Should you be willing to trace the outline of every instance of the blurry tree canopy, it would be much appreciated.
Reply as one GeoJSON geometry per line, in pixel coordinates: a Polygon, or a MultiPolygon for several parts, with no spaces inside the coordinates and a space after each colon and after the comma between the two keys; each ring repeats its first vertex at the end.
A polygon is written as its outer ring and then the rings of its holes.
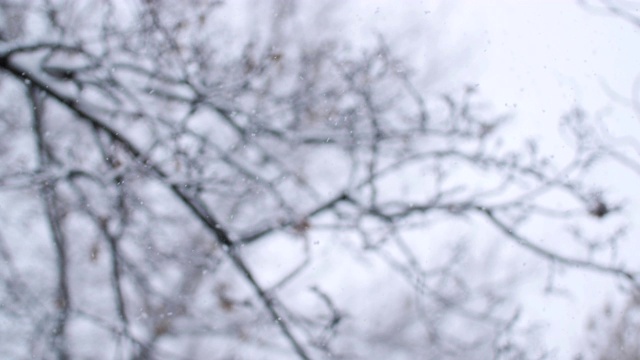
{"type": "Polygon", "coordinates": [[[90,359],[392,359],[509,359],[542,358],[548,353],[536,341],[536,329],[519,320],[527,310],[516,302],[517,282],[528,275],[520,264],[535,260],[548,265],[550,292],[555,270],[570,267],[611,277],[627,288],[637,288],[637,272],[616,259],[616,244],[624,235],[623,208],[598,189],[583,184],[585,172],[610,154],[580,109],[569,112],[562,123],[574,151],[565,163],[556,163],[541,155],[534,140],[516,147],[505,145],[510,116],[495,112],[474,87],[461,84],[457,93],[433,93],[415,81],[420,72],[399,60],[383,35],[373,36],[372,46],[356,47],[337,31],[316,36],[302,19],[329,17],[332,8],[319,8],[314,15],[301,9],[313,2],[277,1],[249,3],[246,7],[212,0],[169,1],[165,0],[0,0],[0,352],[5,358],[90,359]],[[535,229],[552,224],[569,229],[553,239],[537,238],[535,229]],[[579,230],[612,219],[615,225],[599,238],[579,230]],[[254,28],[242,27],[252,19],[254,28]]]}
{"type": "MultiPolygon", "coordinates": [[[[621,294],[611,294],[601,310],[594,313],[587,321],[583,349],[576,352],[574,360],[628,360],[640,358],[640,298],[640,291],[637,284],[621,294]]],[[[624,26],[630,26],[640,30],[640,10],[634,2],[615,0],[579,0],[582,9],[596,16],[605,16],[620,22],[624,26]]],[[[640,143],[636,135],[631,133],[624,137],[607,143],[607,148],[601,153],[617,164],[630,171],[631,175],[640,176],[640,143]]],[[[638,89],[640,82],[640,74],[633,82],[632,89],[627,93],[626,89],[609,89],[611,100],[616,107],[630,111],[632,117],[624,120],[637,122],[640,117],[640,93],[638,89]]],[[[604,128],[605,119],[596,119],[595,123],[600,122],[600,129],[604,128]]],[[[592,209],[595,213],[597,208],[592,209]]]]}

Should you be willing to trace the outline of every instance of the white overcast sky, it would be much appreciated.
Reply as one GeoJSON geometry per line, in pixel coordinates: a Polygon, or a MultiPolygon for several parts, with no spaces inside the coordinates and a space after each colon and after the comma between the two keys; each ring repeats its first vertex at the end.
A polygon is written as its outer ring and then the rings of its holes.
{"type": "MultiPolygon", "coordinates": [[[[477,15],[477,25],[484,33],[485,43],[475,55],[482,59],[477,80],[484,94],[496,102],[516,105],[516,126],[522,134],[536,134],[552,148],[562,152],[562,143],[558,141],[557,121],[560,115],[576,104],[593,114],[616,108],[604,120],[614,136],[639,133],[638,120],[630,109],[617,103],[604,90],[605,84],[625,97],[630,97],[633,83],[640,73],[640,49],[637,45],[640,40],[640,31],[617,18],[590,13],[573,1],[530,0],[526,1],[464,1],[463,6],[477,15]]],[[[574,297],[565,299],[538,297],[542,317],[549,321],[548,341],[559,348],[558,359],[570,358],[572,349],[580,348],[580,339],[584,334],[586,315],[602,302],[611,298],[605,286],[574,274],[574,297]]],[[[604,181],[616,178],[613,186],[634,189],[638,179],[624,178],[620,173],[601,174],[604,181]]]]}
{"type": "MultiPolygon", "coordinates": [[[[448,60],[446,53],[450,54],[451,66],[442,73],[444,86],[458,86],[465,83],[478,85],[481,93],[499,110],[504,109],[516,115],[511,130],[514,136],[539,138],[549,154],[557,151],[560,156],[566,145],[559,134],[558,123],[559,117],[577,104],[592,114],[609,114],[602,118],[615,138],[640,133],[640,121],[629,107],[618,103],[604,90],[606,86],[627,98],[631,95],[633,84],[640,73],[640,30],[617,18],[591,12],[579,6],[578,1],[560,0],[504,0],[452,1],[363,1],[348,4],[353,7],[346,15],[356,31],[361,30],[366,37],[368,23],[386,36],[388,42],[398,43],[398,53],[417,64],[428,64],[431,57],[448,60]]],[[[613,297],[611,279],[599,279],[575,273],[562,281],[564,285],[570,284],[575,296],[567,298],[549,297],[539,293],[531,295],[529,307],[540,309],[538,321],[548,324],[547,343],[558,350],[557,359],[569,358],[581,347],[587,315],[613,297]]],[[[601,174],[602,180],[620,188],[636,188],[637,178],[624,177],[622,173],[601,174]]],[[[637,190],[634,201],[640,200],[637,190]]]]}
{"type": "MultiPolygon", "coordinates": [[[[303,16],[299,35],[311,41],[338,34],[351,39],[364,49],[375,40],[375,31],[383,34],[396,56],[426,72],[421,85],[427,84],[432,92],[459,89],[466,84],[477,85],[481,95],[499,111],[513,113],[514,119],[508,134],[517,140],[534,136],[541,142],[541,151],[562,158],[569,148],[558,131],[558,122],[561,116],[579,104],[590,114],[606,114],[603,120],[615,138],[640,133],[640,122],[630,108],[617,103],[604,89],[605,85],[625,97],[630,96],[634,82],[640,73],[640,45],[640,31],[620,19],[591,12],[579,6],[577,1],[563,0],[336,0],[337,17],[328,19],[312,8],[332,7],[332,1],[293,2],[311,14],[319,13],[317,17],[303,16]]],[[[579,349],[584,338],[586,317],[614,297],[615,283],[609,278],[599,278],[587,273],[574,271],[565,273],[557,282],[573,291],[570,297],[547,296],[543,292],[543,284],[533,283],[523,295],[526,299],[527,319],[547,325],[546,341],[548,346],[557,349],[556,359],[568,359],[579,349]]],[[[616,172],[603,174],[593,181],[609,183],[612,189],[636,189],[637,178],[616,172]]],[[[255,17],[246,18],[247,9],[239,7],[231,20],[243,19],[253,26],[260,23],[255,17]]],[[[551,241],[560,241],[556,229],[541,229],[551,241]]],[[[632,200],[640,204],[640,191],[631,191],[632,200]]],[[[630,222],[640,223],[640,207],[636,207],[638,216],[630,222]]],[[[254,7],[262,5],[257,1],[248,1],[247,6],[254,7]]],[[[264,16],[264,11],[247,11],[258,17],[264,16]]],[[[254,28],[259,34],[262,28],[254,28]]]]}
{"type": "Polygon", "coordinates": [[[366,35],[370,29],[360,23],[369,23],[386,35],[389,42],[400,41],[401,54],[407,57],[428,57],[435,44],[438,48],[434,55],[439,59],[452,60],[441,54],[442,50],[455,54],[466,48],[459,56],[462,66],[449,68],[446,75],[471,83],[478,83],[483,93],[506,106],[518,105],[519,122],[534,124],[543,119],[550,119],[560,111],[566,111],[576,102],[590,110],[599,110],[613,102],[602,89],[602,81],[626,97],[630,94],[633,82],[640,71],[640,66],[637,62],[640,47],[634,46],[640,39],[640,30],[617,18],[591,12],[579,6],[577,1],[563,0],[536,0],[428,1],[412,0],[402,1],[360,0],[353,3],[348,16],[355,24],[355,28],[366,35]],[[433,30],[437,28],[434,43],[427,43],[433,35],[433,30]]]}

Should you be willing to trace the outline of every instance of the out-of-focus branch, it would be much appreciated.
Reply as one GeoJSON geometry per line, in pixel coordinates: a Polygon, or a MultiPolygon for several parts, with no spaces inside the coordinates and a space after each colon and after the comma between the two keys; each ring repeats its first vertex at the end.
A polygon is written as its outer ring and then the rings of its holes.
{"type": "Polygon", "coordinates": [[[505,235],[510,239],[526,249],[539,256],[554,262],[572,267],[582,268],[593,271],[617,276],[621,278],[629,281],[636,287],[640,286],[637,282],[637,278],[638,274],[630,272],[622,268],[604,265],[591,261],[581,260],[560,255],[537,245],[516,232],[516,230],[505,223],[496,216],[489,208],[477,207],[475,210],[482,214],[505,235]]]}
{"type": "MultiPolygon", "coordinates": [[[[64,360],[69,359],[67,333],[67,324],[71,307],[71,300],[69,286],[67,240],[62,225],[62,217],[59,211],[59,204],[57,196],[55,183],[44,183],[40,190],[46,213],[49,227],[56,252],[57,291],[55,305],[56,311],[54,326],[52,333],[52,345],[58,360],[64,360]]],[[[52,166],[55,161],[46,140],[43,117],[44,107],[44,100],[39,88],[33,87],[28,87],[29,95],[33,109],[32,116],[34,133],[37,140],[39,166],[45,169],[52,166]]]]}
{"type": "MultiPolygon", "coordinates": [[[[216,237],[217,241],[222,245],[230,259],[254,289],[273,319],[281,330],[283,334],[289,341],[298,355],[302,359],[311,359],[304,347],[291,331],[286,321],[276,308],[276,304],[272,295],[267,293],[257,281],[253,274],[242,258],[239,249],[233,242],[223,227],[202,201],[186,193],[178,185],[167,185],[172,192],[189,208],[216,237]]],[[[104,132],[111,138],[122,146],[131,156],[163,182],[168,178],[167,174],[158,167],[140,150],[130,141],[103,121],[92,114],[74,99],[70,98],[55,90],[55,86],[49,85],[26,69],[12,63],[9,58],[0,58],[0,67],[9,72],[22,81],[27,80],[31,83],[33,88],[39,90],[55,99],[64,105],[81,119],[104,132]]],[[[55,239],[57,244],[61,256],[65,255],[62,237],[55,239]]],[[[65,309],[68,305],[68,289],[61,294],[62,303],[65,309]]],[[[62,232],[52,226],[57,235],[62,236],[62,232]]],[[[66,281],[62,290],[66,289],[66,281]]],[[[67,269],[63,267],[61,272],[67,269]]],[[[64,327],[64,321],[60,325],[64,327]]],[[[65,312],[65,321],[67,312],[65,312]]]]}

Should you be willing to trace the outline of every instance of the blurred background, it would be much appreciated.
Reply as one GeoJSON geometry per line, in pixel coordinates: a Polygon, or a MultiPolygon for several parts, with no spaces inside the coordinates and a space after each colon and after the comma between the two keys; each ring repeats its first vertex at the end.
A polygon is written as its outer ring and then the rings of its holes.
{"type": "Polygon", "coordinates": [[[566,1],[326,1],[0,0],[0,353],[6,359],[325,359],[636,359],[640,357],[637,229],[640,173],[638,52],[634,45],[640,37],[640,3],[620,0],[566,1]]]}

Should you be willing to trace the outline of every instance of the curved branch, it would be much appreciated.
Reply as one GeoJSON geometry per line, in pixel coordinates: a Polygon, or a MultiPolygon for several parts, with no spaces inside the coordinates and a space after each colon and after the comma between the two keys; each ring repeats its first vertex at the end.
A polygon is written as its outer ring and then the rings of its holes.
{"type": "Polygon", "coordinates": [[[635,279],[637,275],[622,268],[604,265],[589,261],[581,260],[556,254],[542,247],[535,244],[518,233],[513,229],[496,217],[491,209],[480,207],[475,207],[475,209],[482,214],[494,225],[500,230],[510,239],[526,249],[539,256],[558,263],[569,266],[582,268],[593,271],[621,277],[629,281],[636,287],[640,286],[635,279]]]}

